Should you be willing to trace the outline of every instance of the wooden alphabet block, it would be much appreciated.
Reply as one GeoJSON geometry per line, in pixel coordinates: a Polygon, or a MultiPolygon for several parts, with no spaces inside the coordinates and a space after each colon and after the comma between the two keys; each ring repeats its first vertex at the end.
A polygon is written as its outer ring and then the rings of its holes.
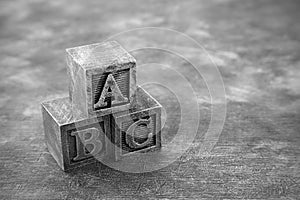
{"type": "Polygon", "coordinates": [[[136,87],[136,61],[132,56],[115,41],[100,43],[77,47],[66,49],[69,80],[69,94],[72,105],[74,117],[91,117],[95,115],[104,115],[128,109],[130,103],[134,98],[136,87]]]}
{"type": "Polygon", "coordinates": [[[124,156],[128,156],[133,153],[146,151],[161,147],[160,125],[161,127],[161,106],[157,101],[141,88],[137,87],[135,96],[136,98],[131,102],[128,110],[102,116],[97,116],[86,118],[76,119],[73,117],[72,106],[69,98],[62,98],[42,103],[42,110],[46,143],[50,152],[60,167],[65,171],[87,164],[95,162],[102,159],[119,160],[124,156]]]}

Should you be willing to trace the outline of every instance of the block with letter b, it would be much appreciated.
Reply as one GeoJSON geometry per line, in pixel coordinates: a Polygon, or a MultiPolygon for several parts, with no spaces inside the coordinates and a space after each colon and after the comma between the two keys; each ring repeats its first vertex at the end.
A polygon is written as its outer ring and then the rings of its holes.
{"type": "Polygon", "coordinates": [[[134,98],[136,87],[136,60],[114,40],[109,42],[100,43],[66,49],[69,80],[69,95],[73,108],[74,116],[81,117],[90,117],[96,115],[104,115],[127,109],[130,103],[134,98]]]}
{"type": "Polygon", "coordinates": [[[87,164],[93,163],[100,159],[110,159],[112,150],[109,140],[110,136],[110,119],[106,116],[99,116],[92,118],[87,118],[79,120],[75,120],[72,115],[71,104],[68,97],[53,100],[42,103],[42,111],[44,126],[45,138],[48,149],[60,167],[65,171],[87,164]]]}

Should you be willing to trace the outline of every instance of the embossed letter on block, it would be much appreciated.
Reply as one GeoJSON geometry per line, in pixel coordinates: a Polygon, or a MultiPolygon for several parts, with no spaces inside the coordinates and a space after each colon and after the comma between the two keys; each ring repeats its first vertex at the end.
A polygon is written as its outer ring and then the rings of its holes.
{"type": "Polygon", "coordinates": [[[114,114],[112,118],[112,135],[115,142],[115,160],[120,160],[123,156],[127,156],[133,153],[140,153],[148,151],[157,149],[161,147],[161,105],[151,96],[140,87],[138,87],[137,90],[136,101],[133,105],[134,107],[128,111],[119,112],[114,114]]]}
{"type": "Polygon", "coordinates": [[[42,103],[42,110],[44,126],[45,138],[48,149],[58,164],[64,171],[87,164],[95,162],[99,159],[110,159],[113,149],[111,144],[109,141],[111,137],[110,124],[109,116],[89,118],[88,119],[74,120],[71,110],[71,105],[68,97],[66,97],[42,103]]]}
{"type": "Polygon", "coordinates": [[[115,112],[125,110],[128,108],[129,104],[134,98],[133,96],[136,89],[136,61],[132,56],[115,41],[100,43],[66,49],[67,54],[68,72],[70,81],[69,88],[69,94],[73,109],[74,116],[89,117],[97,115],[101,116],[115,112]]]}

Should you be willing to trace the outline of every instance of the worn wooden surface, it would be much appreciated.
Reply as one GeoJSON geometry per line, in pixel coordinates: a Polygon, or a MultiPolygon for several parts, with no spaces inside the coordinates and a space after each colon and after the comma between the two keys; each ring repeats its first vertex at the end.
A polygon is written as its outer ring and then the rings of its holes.
{"type": "MultiPolygon", "coordinates": [[[[300,133],[300,66],[299,54],[300,46],[299,1],[259,0],[240,1],[230,0],[196,1],[121,1],[65,1],[7,0],[0,3],[0,131],[0,199],[62,199],[129,198],[191,198],[236,199],[240,198],[271,199],[299,199],[300,193],[300,133]],[[224,80],[227,94],[227,116],[223,131],[216,146],[208,155],[201,156],[196,153],[202,140],[200,136],[195,139],[194,144],[181,158],[167,168],[154,172],[142,174],[132,174],[120,172],[99,164],[68,173],[62,172],[46,149],[42,127],[40,104],[42,100],[68,94],[64,53],[64,48],[97,42],[121,31],[142,26],[158,26],[172,28],[188,34],[204,45],[212,55],[218,65],[224,80]]],[[[172,95],[157,87],[148,86],[147,90],[160,101],[170,115],[170,119],[166,127],[171,133],[178,128],[178,103],[172,95]]],[[[210,119],[209,105],[209,96],[201,95],[199,99],[201,115],[199,135],[206,130],[210,119]]],[[[128,41],[134,44],[140,37],[136,34],[128,41]]],[[[164,55],[153,52],[153,57],[164,59],[164,55]]],[[[192,73],[186,67],[186,72],[193,82],[192,73]]],[[[173,135],[165,135],[163,139],[170,139],[173,135]]],[[[171,41],[175,38],[165,37],[171,41]]],[[[194,57],[192,49],[188,49],[194,57]]],[[[146,44],[151,41],[141,41],[146,44]]]]}

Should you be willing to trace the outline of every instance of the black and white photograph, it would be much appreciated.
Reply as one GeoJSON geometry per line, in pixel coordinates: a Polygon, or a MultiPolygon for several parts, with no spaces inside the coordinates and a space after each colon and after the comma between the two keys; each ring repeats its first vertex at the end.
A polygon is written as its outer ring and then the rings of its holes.
{"type": "Polygon", "coordinates": [[[78,200],[111,199],[249,199],[300,200],[300,0],[292,0],[139,0],[0,0],[0,200],[15,200],[74,199],[78,200]]]}

